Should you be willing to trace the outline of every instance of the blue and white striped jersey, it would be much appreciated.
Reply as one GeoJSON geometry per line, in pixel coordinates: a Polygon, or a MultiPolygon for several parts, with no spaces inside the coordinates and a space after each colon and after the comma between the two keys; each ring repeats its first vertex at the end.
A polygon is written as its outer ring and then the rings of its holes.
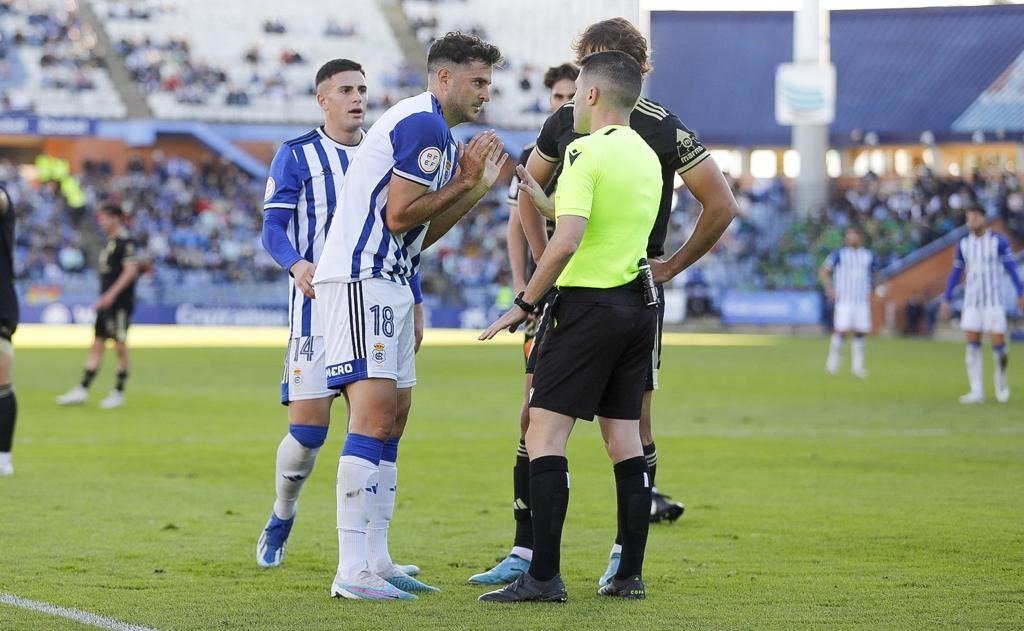
{"type": "Polygon", "coordinates": [[[956,248],[953,266],[955,270],[966,271],[966,278],[964,294],[964,308],[1005,307],[1006,283],[1005,277],[1007,264],[1015,264],[1009,243],[1003,235],[987,231],[981,236],[976,236],[972,233],[962,238],[956,248]]]}
{"type": "MultiPolygon", "coordinates": [[[[319,264],[328,232],[332,224],[349,167],[359,147],[342,145],[329,138],[320,127],[304,135],[286,142],[281,145],[271,165],[265,196],[264,210],[282,209],[293,213],[287,232],[289,242],[301,256],[315,265],[319,264]]],[[[310,299],[296,289],[293,278],[289,277],[289,317],[290,337],[323,335],[319,318],[310,299]]]]}
{"type": "Polygon", "coordinates": [[[825,268],[833,272],[833,285],[836,295],[836,303],[860,304],[870,302],[870,293],[872,285],[872,274],[874,270],[874,255],[869,249],[861,247],[857,248],[846,246],[835,251],[826,259],[825,268]]]}
{"type": "Polygon", "coordinates": [[[385,224],[385,212],[392,175],[425,185],[430,193],[447,184],[454,174],[458,159],[458,148],[441,113],[440,103],[429,91],[401,101],[384,113],[371,127],[347,176],[335,222],[338,226],[329,233],[313,282],[350,282],[371,278],[383,278],[406,286],[417,269],[427,224],[420,225],[402,234],[392,234],[385,224]]]}

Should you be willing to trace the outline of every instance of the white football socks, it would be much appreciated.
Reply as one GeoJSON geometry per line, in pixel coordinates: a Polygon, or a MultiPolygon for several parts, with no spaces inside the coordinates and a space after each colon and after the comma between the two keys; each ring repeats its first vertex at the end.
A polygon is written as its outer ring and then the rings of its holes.
{"type": "Polygon", "coordinates": [[[843,343],[843,339],[841,335],[837,333],[833,333],[830,340],[829,352],[826,365],[826,370],[830,373],[834,373],[838,371],[841,359],[841,352],[843,343]]]}
{"type": "Polygon", "coordinates": [[[855,336],[852,341],[851,348],[852,346],[852,369],[855,373],[859,373],[865,371],[865,338],[855,336]]]}
{"type": "Polygon", "coordinates": [[[1004,390],[1008,387],[1006,370],[1004,367],[1007,357],[1008,349],[1004,346],[1000,348],[993,348],[994,368],[993,376],[995,388],[997,393],[1004,390]]]}
{"type": "Polygon", "coordinates": [[[980,345],[972,344],[968,343],[966,348],[965,361],[968,379],[969,380],[970,392],[979,395],[983,393],[983,363],[981,349],[980,345]]]}
{"type": "Polygon", "coordinates": [[[388,544],[388,529],[393,516],[397,485],[397,463],[381,460],[379,464],[379,474],[376,494],[368,497],[369,520],[367,528],[367,542],[369,566],[371,571],[385,577],[393,576],[395,572],[395,565],[389,553],[388,544]]]}
{"type": "Polygon", "coordinates": [[[308,448],[297,441],[289,432],[282,440],[277,451],[276,470],[276,498],[273,509],[275,514],[278,518],[286,520],[294,517],[300,492],[306,480],[312,472],[320,448],[308,448]]]}
{"type": "Polygon", "coordinates": [[[356,456],[340,456],[339,463],[337,485],[337,522],[339,542],[339,556],[338,573],[341,577],[352,578],[360,571],[366,569],[368,564],[366,538],[369,519],[369,508],[376,495],[372,488],[378,484],[379,468],[371,462],[356,456]]]}

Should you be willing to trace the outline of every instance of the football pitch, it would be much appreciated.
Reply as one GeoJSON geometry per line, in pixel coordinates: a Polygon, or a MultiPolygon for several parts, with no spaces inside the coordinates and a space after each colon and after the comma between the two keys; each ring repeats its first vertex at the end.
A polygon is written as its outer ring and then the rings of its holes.
{"type": "MultiPolygon", "coordinates": [[[[1015,347],[1010,368],[1012,403],[964,407],[955,401],[966,389],[962,345],[918,340],[869,340],[867,381],[843,375],[824,375],[825,338],[749,338],[749,344],[666,347],[655,411],[659,488],[688,505],[679,523],[652,525],[646,563],[647,601],[625,602],[595,595],[614,532],[614,479],[595,425],[579,422],[570,443],[571,496],[561,558],[570,601],[563,605],[488,605],[475,600],[485,589],[464,582],[508,552],[513,528],[511,485],[522,384],[521,356],[513,346],[425,346],[419,356],[413,412],[400,452],[398,504],[390,542],[395,561],[422,566],[421,579],[444,590],[409,602],[374,603],[333,600],[327,596],[336,561],[334,479],[343,435],[343,404],[303,496],[283,568],[257,569],[253,549],[273,503],[274,453],[286,426],[278,395],[282,352],[275,348],[143,348],[135,351],[126,407],[106,412],[96,405],[114,381],[110,354],[86,407],[57,408],[53,397],[78,380],[85,350],[19,348],[14,372],[20,411],[14,451],[15,477],[0,479],[0,593],[158,629],[398,629],[935,628],[1022,628],[1024,616],[1024,351],[1015,347]]],[[[0,602],[0,629],[86,629],[75,622],[0,602]]],[[[986,348],[986,387],[991,395],[991,358],[986,348]]]]}

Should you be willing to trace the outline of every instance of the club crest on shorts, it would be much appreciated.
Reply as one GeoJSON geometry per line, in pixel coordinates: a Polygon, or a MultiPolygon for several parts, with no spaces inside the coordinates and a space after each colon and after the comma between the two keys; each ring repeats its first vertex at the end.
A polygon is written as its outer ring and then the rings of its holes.
{"type": "Polygon", "coordinates": [[[372,356],[373,360],[378,364],[383,364],[386,358],[385,348],[385,344],[379,342],[374,344],[372,356]]]}
{"type": "Polygon", "coordinates": [[[302,373],[301,369],[297,368],[293,370],[293,382],[295,386],[301,385],[302,381],[302,373]]]}

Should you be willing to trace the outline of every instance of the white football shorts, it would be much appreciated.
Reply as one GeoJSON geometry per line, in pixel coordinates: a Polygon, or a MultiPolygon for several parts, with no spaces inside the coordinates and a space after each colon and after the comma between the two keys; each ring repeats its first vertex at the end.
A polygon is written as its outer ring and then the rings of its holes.
{"type": "Polygon", "coordinates": [[[284,372],[281,383],[281,402],[286,405],[292,401],[316,399],[336,396],[338,392],[327,387],[324,358],[325,354],[325,342],[323,336],[292,337],[287,349],[284,362],[284,372]]]}
{"type": "Polygon", "coordinates": [[[870,303],[837,302],[834,311],[834,330],[838,332],[844,332],[853,331],[859,333],[870,333],[872,329],[870,303]]]}
{"type": "Polygon", "coordinates": [[[960,320],[960,326],[962,330],[970,332],[996,334],[1005,334],[1008,329],[1005,309],[1001,307],[965,307],[962,312],[960,320]]]}
{"type": "Polygon", "coordinates": [[[313,302],[319,310],[320,320],[324,328],[325,350],[325,362],[324,371],[328,388],[339,389],[350,383],[369,378],[381,378],[395,380],[398,388],[413,387],[416,382],[415,370],[413,296],[409,287],[384,279],[373,278],[354,282],[322,282],[315,285],[316,298],[313,302]]]}

